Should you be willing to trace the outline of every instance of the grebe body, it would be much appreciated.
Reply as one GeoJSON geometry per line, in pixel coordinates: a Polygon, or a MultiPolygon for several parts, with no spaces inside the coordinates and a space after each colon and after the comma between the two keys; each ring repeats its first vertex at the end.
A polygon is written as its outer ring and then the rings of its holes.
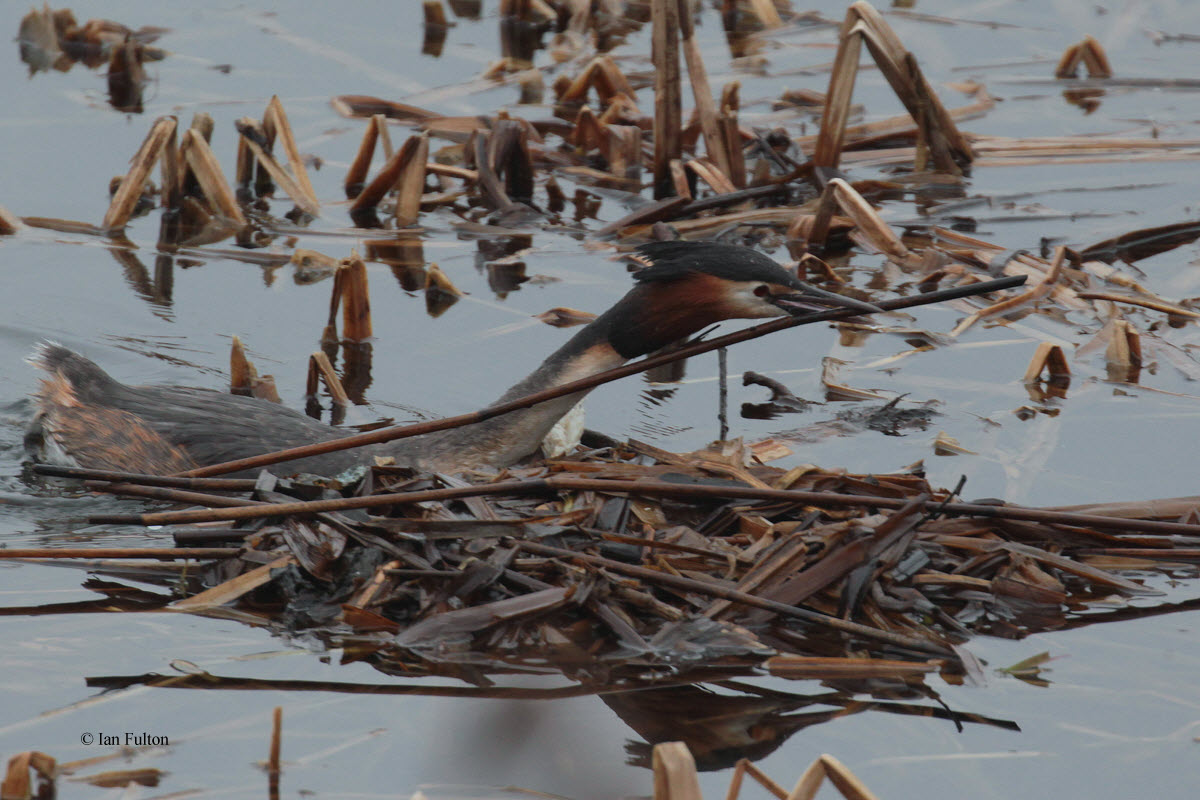
{"type": "MultiPolygon", "coordinates": [[[[37,412],[25,440],[32,459],[100,469],[164,474],[346,436],[346,432],[276,403],[203,389],[162,386],[127,386],[115,380],[94,363],[62,346],[44,343],[29,360],[47,373],[34,399],[37,412]]],[[[680,340],[712,324],[729,318],[760,318],[838,306],[869,313],[876,307],[807,285],[765,255],[747,248],[707,243],[661,242],[640,246],[637,258],[648,266],[634,274],[636,284],[619,302],[587,325],[496,402],[502,402],[601,372],[680,340]]],[[[303,471],[329,476],[384,455],[399,464],[443,471],[506,467],[534,453],[548,432],[586,393],[579,392],[468,426],[392,442],[281,463],[272,468],[284,475],[303,471]]]]}

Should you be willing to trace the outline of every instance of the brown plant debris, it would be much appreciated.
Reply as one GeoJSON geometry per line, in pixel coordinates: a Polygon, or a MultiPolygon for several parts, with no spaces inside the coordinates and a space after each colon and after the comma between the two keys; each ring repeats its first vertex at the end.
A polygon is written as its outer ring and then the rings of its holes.
{"type": "MultiPolygon", "coordinates": [[[[21,61],[27,64],[31,75],[46,70],[69,71],[76,62],[92,68],[127,58],[128,48],[135,48],[139,67],[143,60],[162,60],[167,53],[157,48],[145,47],[167,31],[162,28],[144,27],[135,31],[117,22],[101,19],[90,19],[80,25],[70,9],[54,10],[44,3],[41,9],[33,8],[21,20],[17,36],[21,61]]],[[[122,108],[114,102],[114,106],[121,110],[136,110],[122,108]]]]}
{"type": "MultiPolygon", "coordinates": [[[[189,501],[216,506],[214,514],[230,519],[268,518],[267,525],[246,527],[240,556],[219,555],[195,569],[210,588],[171,603],[172,609],[195,611],[244,602],[287,610],[288,625],[354,639],[356,652],[382,669],[445,671],[465,648],[484,664],[585,663],[614,677],[650,669],[764,668],[785,677],[860,678],[881,675],[911,681],[932,670],[961,671],[957,647],[976,632],[1015,636],[1062,626],[1093,601],[1158,593],[1142,583],[1096,565],[1097,557],[1137,554],[1140,568],[1200,561],[1195,546],[1200,528],[1140,508],[1143,519],[1094,515],[1086,508],[1058,511],[959,502],[914,472],[867,476],[811,468],[787,471],[755,462],[750,449],[727,445],[690,454],[672,454],[635,444],[565,457],[474,486],[384,465],[340,499],[294,503],[312,490],[304,481],[261,482],[251,504],[228,507],[227,498],[187,491],[189,501]],[[348,516],[353,507],[370,509],[367,516],[348,516]]],[[[198,518],[190,511],[134,517],[152,525],[198,518]]],[[[120,476],[120,486],[138,486],[139,476],[120,476]]],[[[1195,497],[1178,508],[1196,509],[1195,497]]]]}
{"type": "Polygon", "coordinates": [[[1106,53],[1102,45],[1089,34],[1080,42],[1067,48],[1055,69],[1055,77],[1061,79],[1076,78],[1080,66],[1084,67],[1089,78],[1110,78],[1114,75],[1106,53]]]}

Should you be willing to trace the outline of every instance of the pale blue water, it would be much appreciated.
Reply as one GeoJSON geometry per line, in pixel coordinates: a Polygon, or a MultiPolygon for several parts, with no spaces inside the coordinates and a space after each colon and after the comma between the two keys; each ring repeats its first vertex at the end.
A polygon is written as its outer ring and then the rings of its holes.
{"type": "MultiPolygon", "coordinates": [[[[636,736],[596,698],[543,702],[304,693],[129,689],[101,695],[84,677],[167,672],[175,659],[231,676],[397,683],[362,664],[342,666],[315,641],[286,642],[240,623],[175,614],[66,614],[12,615],[0,622],[0,754],[38,748],[64,761],[96,756],[102,748],[80,744],[82,733],[141,731],[170,737],[172,750],[135,761],[170,771],[159,793],[202,787],[237,796],[261,795],[271,707],[284,705],[284,788],[334,796],[409,793],[424,784],[517,785],[584,799],[650,793],[650,773],[625,765],[624,743],[636,736]]],[[[155,116],[207,111],[217,120],[213,148],[227,169],[233,164],[235,118],[259,114],[272,93],[282,97],[303,150],[325,161],[313,177],[325,214],[292,242],[280,238],[267,252],[286,255],[297,245],[342,258],[372,236],[350,230],[340,182],[363,128],[329,108],[333,94],[373,94],[452,114],[488,112],[516,100],[518,89],[475,80],[499,53],[494,3],[478,21],[458,20],[439,59],[420,55],[420,4],[344,2],[334,11],[302,4],[252,2],[203,8],[120,1],[75,12],[172,29],[158,42],[171,56],[153,65],[145,115],[128,117],[107,108],[103,75],[83,68],[28,77],[11,46],[0,131],[0,202],[15,214],[101,221],[109,178],[122,172],[155,116]]],[[[817,363],[826,354],[854,362],[851,384],[943,404],[930,430],[893,438],[870,432],[808,444],[792,460],[864,471],[892,471],[924,458],[932,482],[947,486],[968,475],[966,497],[997,496],[1024,503],[1063,504],[1197,493],[1189,446],[1200,431],[1200,391],[1160,353],[1137,389],[1106,385],[1102,355],[1073,361],[1074,382],[1058,416],[1020,422],[1011,411],[1030,402],[1019,378],[1042,335],[1079,346],[1096,327],[1081,316],[1068,324],[1028,317],[1018,326],[973,329],[957,343],[895,363],[876,363],[907,348],[899,337],[875,336],[856,348],[842,347],[834,330],[815,327],[741,345],[729,353],[733,434],[753,439],[831,419],[840,405],[764,422],[737,418],[740,403],[765,400],[765,392],[735,379],[746,368],[773,375],[809,399],[821,399],[817,363]],[[936,458],[930,445],[941,429],[978,455],[936,458]]],[[[883,797],[1193,796],[1200,699],[1195,687],[1197,611],[1005,641],[978,638],[969,648],[996,667],[1048,650],[1057,657],[1046,689],[995,676],[981,689],[929,682],[954,709],[1018,721],[1023,733],[867,712],[805,729],[759,764],[786,787],[821,751],[836,754],[883,797]]],[[[33,229],[0,240],[0,268],[9,302],[0,327],[0,400],[11,423],[36,378],[21,360],[37,340],[50,338],[79,349],[126,381],[222,386],[231,335],[245,340],[261,372],[274,373],[286,403],[301,405],[306,358],[317,346],[327,307],[329,284],[296,285],[290,267],[269,268],[207,251],[175,262],[169,300],[155,276],[157,217],[137,219],[127,232],[136,249],[120,262],[105,240],[33,229]]],[[[964,128],[975,133],[1027,137],[1109,133],[1200,140],[1195,91],[1111,90],[1091,116],[1068,104],[1047,79],[1061,50],[1088,32],[1104,42],[1119,77],[1193,78],[1197,42],[1155,42],[1149,31],[1200,34],[1200,8],[1188,3],[968,2],[917,2],[916,12],[1019,26],[1003,28],[889,17],[951,108],[968,102],[944,82],[976,78],[1004,102],[964,128]]],[[[381,264],[370,264],[375,336],[370,406],[351,410],[350,422],[459,413],[487,403],[570,334],[531,319],[555,305],[602,311],[628,287],[625,269],[563,230],[535,231],[526,272],[546,277],[499,298],[489,288],[478,241],[458,234],[451,216],[425,216],[424,259],[437,262],[468,295],[438,319],[381,264]]],[[[976,168],[966,186],[981,238],[1036,252],[1043,236],[1078,247],[1135,228],[1194,219],[1199,160],[976,168]]],[[[716,359],[695,360],[666,405],[648,400],[640,378],[603,388],[588,403],[591,427],[677,449],[696,448],[717,436],[716,359]]],[[[777,34],[765,46],[766,76],[731,67],[718,15],[706,9],[699,32],[714,86],[741,79],[745,123],[766,118],[767,103],[785,88],[825,89],[826,75],[802,73],[831,59],[829,30],[777,34]]],[[[0,428],[0,537],[8,547],[97,541],[71,521],[128,502],[41,496],[19,480],[19,426],[0,428]]],[[[22,607],[94,599],[76,570],[0,564],[0,607],[22,607]]],[[[1199,247],[1192,243],[1140,263],[1146,284],[1174,300],[1200,295],[1199,247]]],[[[877,72],[862,73],[856,97],[872,119],[899,111],[877,72]]],[[[941,307],[920,310],[904,325],[948,332],[963,313],[941,307]]],[[[629,71],[646,69],[644,32],[616,51],[629,71]]],[[[1155,331],[1185,353],[1197,344],[1193,327],[1155,331]]],[[[146,544],[162,534],[127,531],[104,537],[107,544],[146,544]]],[[[888,219],[913,220],[912,202],[885,203],[888,219]]],[[[880,259],[859,254],[855,280],[864,284],[880,259]]],[[[706,795],[722,793],[728,772],[704,776],[706,795]]],[[[625,213],[620,202],[608,202],[592,229],[625,213]]],[[[25,6],[10,5],[1,14],[14,34],[25,6]]],[[[1173,602],[1197,597],[1195,582],[1171,588],[1173,602]]],[[[60,783],[61,796],[95,796],[95,790],[60,783]]],[[[816,693],[818,685],[776,683],[779,690],[816,693]]],[[[840,20],[843,5],[826,2],[818,10],[840,20]]],[[[536,119],[550,115],[542,109],[513,109],[536,119]]]]}

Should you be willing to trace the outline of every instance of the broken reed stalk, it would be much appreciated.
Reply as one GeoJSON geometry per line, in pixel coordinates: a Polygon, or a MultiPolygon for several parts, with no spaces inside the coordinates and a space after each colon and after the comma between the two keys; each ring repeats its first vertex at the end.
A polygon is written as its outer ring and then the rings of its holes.
{"type": "Polygon", "coordinates": [[[861,47],[864,42],[884,77],[917,125],[921,140],[927,146],[936,169],[957,173],[959,164],[969,164],[974,156],[972,149],[922,74],[914,58],[876,9],[864,0],[859,0],[850,6],[843,21],[813,162],[818,167],[836,168],[840,160],[861,47]]]}
{"type": "Polygon", "coordinates": [[[427,134],[422,133],[409,137],[385,164],[377,175],[367,185],[356,198],[350,209],[351,214],[360,213],[376,208],[402,177],[408,164],[414,157],[419,147],[419,142],[423,137],[427,139],[427,134]]]}
{"type": "Polygon", "coordinates": [[[845,133],[851,108],[851,103],[861,51],[862,37],[854,32],[859,20],[852,10],[847,11],[839,33],[839,42],[830,75],[825,104],[812,157],[813,164],[818,167],[836,168],[843,148],[845,133]]]}
{"type": "Polygon", "coordinates": [[[253,479],[221,478],[194,478],[165,476],[76,467],[48,464],[32,464],[31,469],[36,474],[54,477],[159,486],[183,489],[219,491],[254,491],[257,482],[253,479]]]}
{"type": "Polygon", "coordinates": [[[236,129],[257,160],[259,166],[269,174],[271,178],[296,204],[304,212],[314,217],[320,216],[320,206],[316,199],[310,196],[302,184],[285,170],[264,146],[268,137],[262,125],[251,117],[244,117],[235,123],[236,129]]]}
{"type": "Polygon", "coordinates": [[[247,357],[244,345],[238,336],[234,335],[232,339],[230,355],[230,390],[235,393],[250,394],[254,381],[257,377],[257,371],[247,357]]]}
{"type": "Polygon", "coordinates": [[[117,232],[125,227],[141,195],[144,184],[155,164],[159,159],[167,143],[175,134],[177,123],[175,117],[162,117],[156,120],[131,162],[131,166],[121,181],[101,224],[101,228],[108,232],[117,232]]]}
{"type": "Polygon", "coordinates": [[[278,798],[281,773],[281,752],[282,720],[283,710],[281,706],[276,706],[272,714],[272,729],[267,766],[269,785],[269,793],[272,798],[278,798]]]}
{"type": "MultiPolygon", "coordinates": [[[[161,200],[164,207],[170,211],[176,212],[182,208],[184,194],[183,187],[183,164],[179,146],[177,125],[172,128],[164,143],[160,163],[161,191],[161,200]]],[[[161,224],[164,229],[169,228],[169,220],[172,215],[166,215],[161,224]]],[[[165,243],[160,242],[160,247],[165,243]]]]}
{"type": "MultiPolygon", "coordinates": [[[[295,514],[311,514],[487,496],[549,494],[564,491],[581,491],[701,500],[753,500],[842,507],[866,506],[881,509],[898,510],[911,503],[911,499],[872,495],[761,487],[682,484],[664,481],[603,479],[550,476],[545,478],[501,481],[493,483],[377,495],[284,503],[261,503],[241,507],[91,516],[89,522],[96,524],[164,525],[254,519],[295,514]]],[[[1164,535],[1200,536],[1200,525],[1156,520],[1143,520],[1015,506],[954,502],[931,499],[922,504],[923,508],[943,515],[1012,520],[1164,535]]],[[[986,548],[990,543],[980,540],[979,547],[986,548]]],[[[1170,554],[1170,548],[1163,548],[1163,554],[1170,554]]]]}
{"type": "Polygon", "coordinates": [[[88,548],[8,548],[0,549],[0,559],[6,560],[17,559],[207,559],[218,559],[231,558],[244,553],[244,548],[207,548],[203,547],[187,548],[100,548],[90,547],[88,548]]]}
{"type": "Polygon", "coordinates": [[[394,216],[397,228],[404,228],[416,225],[419,219],[421,198],[424,192],[426,169],[429,151],[429,137],[427,133],[423,133],[418,136],[414,152],[402,168],[397,183],[398,191],[394,216]]]}
{"type": "Polygon", "coordinates": [[[1104,79],[1111,78],[1113,74],[1112,69],[1104,49],[1096,39],[1090,35],[1086,35],[1082,41],[1067,48],[1056,67],[1055,72],[1055,79],[1073,79],[1077,77],[1078,68],[1082,62],[1090,79],[1104,79]]]}
{"type": "Polygon", "coordinates": [[[183,135],[180,146],[180,151],[184,160],[193,171],[205,195],[213,205],[216,212],[240,228],[248,223],[233,192],[225,178],[218,162],[210,147],[197,130],[189,128],[183,135]]]}
{"type": "MultiPolygon", "coordinates": [[[[147,673],[136,676],[131,680],[129,676],[90,676],[85,679],[88,688],[127,688],[133,684],[155,688],[211,691],[215,689],[364,694],[376,696],[399,696],[547,700],[597,696],[620,690],[603,690],[590,683],[551,687],[479,685],[430,685],[424,681],[401,684],[393,683],[308,680],[303,679],[232,677],[206,672],[199,674],[192,673],[163,675],[147,673]]],[[[655,681],[656,689],[693,684],[694,681],[655,681]]],[[[417,671],[410,663],[408,674],[415,676],[429,674],[417,671]]]]}
{"type": "Polygon", "coordinates": [[[11,235],[16,233],[21,230],[24,226],[21,219],[4,207],[0,205],[0,235],[11,235]]]}
{"type": "Polygon", "coordinates": [[[347,170],[344,179],[344,188],[347,199],[355,199],[363,190],[376,147],[379,130],[372,117],[369,121],[364,131],[362,140],[354,159],[347,170]]]}
{"type": "Polygon", "coordinates": [[[840,178],[832,178],[826,185],[823,191],[810,235],[810,241],[824,246],[835,208],[840,208],[845,215],[850,218],[870,245],[894,260],[902,263],[909,255],[909,250],[869,202],[858,193],[851,184],[840,178]]]}
{"type": "Polygon", "coordinates": [[[679,45],[679,9],[676,0],[651,0],[652,24],[652,60],[655,72],[654,161],[654,197],[659,200],[676,194],[670,168],[670,161],[682,158],[682,138],[679,45]]]}
{"type": "Polygon", "coordinates": [[[171,488],[119,483],[113,484],[107,482],[85,481],[84,488],[119,495],[145,498],[168,502],[200,505],[208,507],[221,507],[225,508],[270,505],[259,501],[222,495],[171,488]]]}
{"type": "Polygon", "coordinates": [[[308,387],[307,392],[312,397],[316,397],[318,386],[318,380],[324,383],[334,405],[345,408],[351,404],[349,398],[327,355],[322,351],[317,350],[310,355],[308,387]]]}
{"type": "Polygon", "coordinates": [[[317,197],[295,140],[292,127],[280,100],[277,95],[273,95],[267,106],[263,118],[265,122],[273,125],[276,139],[281,143],[296,182],[307,200],[315,207],[319,208],[317,197]]]}
{"type": "Polygon", "coordinates": [[[512,543],[517,549],[534,554],[548,556],[569,561],[574,560],[637,578],[646,583],[656,584],[678,590],[702,594],[769,611],[779,615],[817,624],[848,634],[860,636],[905,648],[931,653],[958,661],[958,656],[945,646],[929,640],[881,630],[808,609],[763,598],[721,585],[611,559],[524,540],[517,540],[512,543]]]}
{"type": "MultiPolygon", "coordinates": [[[[198,111],[193,117],[188,129],[196,131],[211,147],[212,137],[215,128],[215,124],[210,114],[198,111]]],[[[194,172],[189,166],[183,164],[182,184],[181,188],[184,194],[194,196],[201,194],[202,189],[194,172]]]]}
{"type": "MultiPolygon", "coordinates": [[[[795,326],[856,316],[860,312],[832,309],[796,317],[779,318],[754,327],[683,347],[671,352],[647,358],[579,380],[467,414],[396,428],[388,428],[330,441],[198,468],[181,473],[180,477],[204,477],[251,469],[291,460],[448,429],[482,421],[549,400],[584,390],[653,368],[795,326]]],[[[875,304],[883,310],[896,310],[1021,286],[1026,281],[1026,276],[1010,276],[964,286],[954,287],[909,297],[884,299],[875,304]]]]}
{"type": "Polygon", "coordinates": [[[691,16],[691,4],[685,0],[677,0],[679,29],[690,82],[692,86],[696,110],[705,142],[706,153],[720,171],[728,177],[732,177],[726,149],[719,124],[717,111],[708,80],[699,44],[696,40],[694,22],[691,16]]]}
{"type": "MultiPolygon", "coordinates": [[[[497,174],[503,174],[505,194],[514,202],[528,204],[533,201],[534,187],[534,172],[531,155],[529,151],[527,123],[514,119],[497,119],[487,138],[487,162],[497,174]]],[[[601,146],[603,150],[608,137],[607,132],[601,146]]]]}
{"type": "Polygon", "coordinates": [[[341,280],[335,284],[340,291],[340,298],[343,320],[343,337],[346,342],[364,342],[371,338],[373,334],[369,296],[368,276],[365,262],[356,254],[342,261],[339,268],[341,280]]]}
{"type": "Polygon", "coordinates": [[[653,783],[654,787],[653,800],[702,800],[703,796],[699,783],[695,760],[685,742],[675,741],[657,743],[652,750],[653,783]]]}

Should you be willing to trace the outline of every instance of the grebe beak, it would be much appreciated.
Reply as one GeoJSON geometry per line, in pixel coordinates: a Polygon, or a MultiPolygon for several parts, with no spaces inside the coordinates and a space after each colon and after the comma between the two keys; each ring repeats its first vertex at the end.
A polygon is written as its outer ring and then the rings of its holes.
{"type": "Polygon", "coordinates": [[[873,304],[824,290],[806,283],[801,291],[771,296],[771,302],[793,316],[808,312],[827,310],[833,308],[843,308],[869,314],[883,312],[881,308],[873,304]]]}

